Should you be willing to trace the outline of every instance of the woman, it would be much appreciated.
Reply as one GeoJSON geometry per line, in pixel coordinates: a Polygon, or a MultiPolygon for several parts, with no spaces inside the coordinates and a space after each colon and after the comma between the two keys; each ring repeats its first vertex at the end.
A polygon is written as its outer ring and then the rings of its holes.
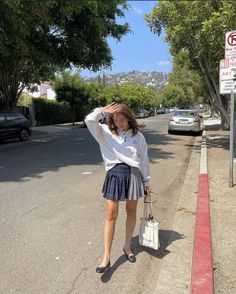
{"type": "Polygon", "coordinates": [[[138,199],[144,196],[144,192],[148,194],[152,191],[149,182],[150,178],[148,152],[147,154],[147,144],[145,138],[137,129],[144,126],[138,124],[131,110],[126,105],[122,104],[113,103],[101,108],[97,108],[86,117],[85,121],[89,130],[99,144],[107,173],[103,187],[103,196],[106,200],[106,216],[104,232],[104,252],[101,264],[96,268],[96,272],[103,273],[106,269],[110,267],[110,253],[115,229],[115,225],[118,214],[119,201],[126,201],[126,211],[127,215],[126,222],[126,235],[123,250],[128,260],[132,263],[136,261],[136,257],[132,252],[130,246],[136,222],[136,215],[138,199]],[[105,115],[109,116],[108,125],[98,123],[105,115]]]}

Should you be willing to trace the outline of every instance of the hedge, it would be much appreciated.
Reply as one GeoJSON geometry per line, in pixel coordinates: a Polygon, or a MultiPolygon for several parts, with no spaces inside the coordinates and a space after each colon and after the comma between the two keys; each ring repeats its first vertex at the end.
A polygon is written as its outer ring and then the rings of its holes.
{"type": "Polygon", "coordinates": [[[48,100],[40,98],[34,98],[32,99],[34,108],[36,123],[37,121],[37,126],[48,125],[52,124],[65,123],[72,122],[72,115],[70,111],[69,104],[65,102],[58,102],[54,100],[48,100]]]}

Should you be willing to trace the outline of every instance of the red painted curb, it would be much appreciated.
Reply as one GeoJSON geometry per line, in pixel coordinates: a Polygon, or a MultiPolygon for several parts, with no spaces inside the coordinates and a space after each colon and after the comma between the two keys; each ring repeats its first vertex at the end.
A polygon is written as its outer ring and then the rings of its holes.
{"type": "Polygon", "coordinates": [[[209,195],[208,178],[208,174],[199,174],[198,190],[197,209],[196,213],[195,232],[193,250],[192,270],[191,291],[192,294],[214,294],[213,269],[212,246],[211,236],[210,213],[209,195]]]}

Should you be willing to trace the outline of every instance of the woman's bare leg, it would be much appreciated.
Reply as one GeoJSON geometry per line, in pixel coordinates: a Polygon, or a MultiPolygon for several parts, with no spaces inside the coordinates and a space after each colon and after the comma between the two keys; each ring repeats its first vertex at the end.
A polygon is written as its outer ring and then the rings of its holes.
{"type": "Polygon", "coordinates": [[[106,266],[108,263],[110,259],[110,254],[113,238],[115,232],[115,228],[116,220],[118,215],[119,201],[107,200],[106,205],[106,217],[104,229],[104,252],[102,261],[100,266],[106,266]]]}
{"type": "Polygon", "coordinates": [[[126,253],[129,254],[131,254],[132,253],[130,248],[131,242],[131,238],[132,238],[136,223],[136,218],[137,206],[138,200],[126,200],[126,211],[127,215],[126,222],[126,235],[124,248],[126,253]]]}

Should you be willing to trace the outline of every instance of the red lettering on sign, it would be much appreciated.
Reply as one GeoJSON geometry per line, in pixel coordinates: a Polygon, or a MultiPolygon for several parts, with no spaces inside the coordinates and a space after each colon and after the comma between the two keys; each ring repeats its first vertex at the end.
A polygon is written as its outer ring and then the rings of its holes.
{"type": "Polygon", "coordinates": [[[226,58],[225,60],[221,60],[220,63],[220,67],[221,69],[226,68],[230,67],[229,66],[229,62],[226,58]]]}

